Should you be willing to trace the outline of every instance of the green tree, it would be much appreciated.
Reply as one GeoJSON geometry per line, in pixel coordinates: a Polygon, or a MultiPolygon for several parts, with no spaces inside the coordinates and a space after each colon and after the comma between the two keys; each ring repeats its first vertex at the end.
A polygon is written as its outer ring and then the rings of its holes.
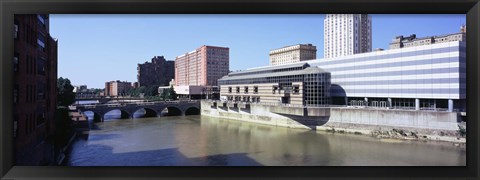
{"type": "Polygon", "coordinates": [[[61,106],[68,106],[74,103],[76,94],[73,91],[74,87],[72,86],[70,81],[68,78],[64,78],[60,77],[57,81],[57,95],[58,105],[61,106]]]}
{"type": "Polygon", "coordinates": [[[174,100],[178,99],[177,98],[177,95],[173,87],[174,86],[170,86],[169,90],[168,91],[168,98],[174,100]]]}

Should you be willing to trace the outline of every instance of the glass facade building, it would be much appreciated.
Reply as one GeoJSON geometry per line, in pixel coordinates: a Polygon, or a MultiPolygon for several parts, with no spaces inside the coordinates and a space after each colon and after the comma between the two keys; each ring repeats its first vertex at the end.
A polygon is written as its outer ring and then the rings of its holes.
{"type": "Polygon", "coordinates": [[[310,101],[310,95],[315,93],[314,97],[325,97],[319,92],[326,92],[322,88],[327,87],[331,90],[327,93],[330,98],[330,105],[364,106],[399,109],[426,110],[466,111],[466,41],[454,41],[450,42],[364,53],[332,58],[311,60],[287,65],[258,67],[239,72],[234,72],[219,80],[220,86],[240,84],[273,83],[281,84],[292,82],[299,82],[300,88],[304,92],[303,101],[310,101]],[[304,70],[317,67],[329,73],[313,81],[330,80],[324,84],[316,84],[309,81],[304,70]],[[292,73],[297,71],[298,74],[281,75],[281,73],[292,73]]]}
{"type": "Polygon", "coordinates": [[[330,73],[323,70],[317,67],[311,67],[306,63],[301,64],[285,65],[253,69],[237,72],[233,72],[226,76],[218,80],[221,89],[219,94],[227,100],[238,101],[276,103],[291,104],[313,106],[325,106],[330,104],[330,73]]]}

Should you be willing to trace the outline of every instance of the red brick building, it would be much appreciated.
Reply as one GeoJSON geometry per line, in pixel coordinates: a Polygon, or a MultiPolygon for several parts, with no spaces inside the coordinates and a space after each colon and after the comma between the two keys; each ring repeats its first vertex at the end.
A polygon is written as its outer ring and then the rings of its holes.
{"type": "Polygon", "coordinates": [[[53,144],[46,142],[55,132],[55,114],[57,103],[56,83],[57,81],[57,41],[50,36],[49,31],[49,15],[15,15],[14,20],[14,69],[14,133],[15,143],[16,165],[45,165],[53,162],[54,156],[53,144]]]}
{"type": "Polygon", "coordinates": [[[177,86],[185,85],[204,86],[217,86],[217,80],[222,77],[229,73],[229,48],[225,47],[221,47],[209,46],[204,45],[191,52],[176,57],[175,62],[175,82],[177,86]]]}

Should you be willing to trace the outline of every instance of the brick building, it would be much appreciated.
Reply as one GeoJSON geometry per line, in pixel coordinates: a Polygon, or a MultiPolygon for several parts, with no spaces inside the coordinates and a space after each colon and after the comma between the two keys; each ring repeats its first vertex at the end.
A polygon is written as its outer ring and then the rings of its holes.
{"type": "Polygon", "coordinates": [[[138,64],[137,71],[137,76],[138,86],[145,86],[147,87],[152,86],[164,86],[168,85],[170,81],[174,78],[174,72],[175,70],[174,65],[174,61],[168,61],[162,56],[156,56],[151,59],[151,62],[146,62],[142,64],[138,64]]]}
{"type": "Polygon", "coordinates": [[[225,47],[221,47],[209,46],[204,45],[191,52],[176,57],[175,62],[175,82],[177,86],[185,85],[202,86],[217,86],[217,80],[229,73],[229,48],[225,47]]]}
{"type": "Polygon", "coordinates": [[[132,83],[130,82],[116,80],[116,81],[105,82],[105,96],[121,96],[126,95],[126,94],[131,87],[132,89],[132,83]]]}
{"type": "Polygon", "coordinates": [[[55,114],[57,103],[57,94],[56,90],[57,76],[57,52],[58,42],[49,35],[49,15],[31,15],[14,15],[14,22],[14,86],[13,103],[14,115],[15,163],[17,165],[44,165],[52,163],[54,159],[54,151],[50,136],[51,137],[55,131],[55,114]]]}

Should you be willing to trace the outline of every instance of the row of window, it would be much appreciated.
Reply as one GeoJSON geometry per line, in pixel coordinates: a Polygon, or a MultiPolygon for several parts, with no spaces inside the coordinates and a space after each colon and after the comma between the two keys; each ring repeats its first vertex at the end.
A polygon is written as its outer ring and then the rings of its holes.
{"type": "MultiPolygon", "coordinates": [[[[244,93],[247,94],[249,93],[249,87],[247,86],[245,86],[243,90],[244,93]]],[[[253,89],[253,93],[256,94],[258,93],[258,86],[254,86],[253,89]]],[[[236,93],[240,93],[240,88],[238,85],[236,88],[236,93]]],[[[228,87],[228,93],[232,93],[232,87],[228,87]]]]}
{"type": "MultiPolygon", "coordinates": [[[[39,83],[36,85],[26,85],[25,102],[30,103],[34,103],[38,100],[45,100],[46,96],[45,91],[45,86],[43,83],[39,83]]],[[[13,94],[13,98],[14,104],[15,104],[19,102],[19,97],[20,91],[19,86],[17,83],[14,87],[13,94]]]]}

